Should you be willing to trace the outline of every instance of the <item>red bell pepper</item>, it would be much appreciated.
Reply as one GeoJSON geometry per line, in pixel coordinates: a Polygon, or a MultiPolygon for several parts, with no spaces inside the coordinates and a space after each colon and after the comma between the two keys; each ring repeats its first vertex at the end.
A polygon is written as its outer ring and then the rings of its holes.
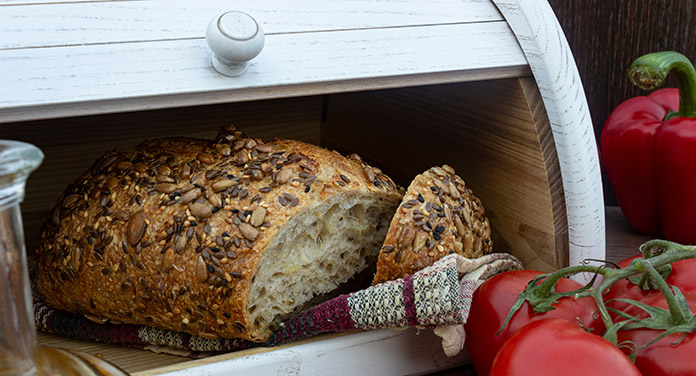
{"type": "Polygon", "coordinates": [[[679,89],[662,89],[645,96],[632,98],[622,103],[611,113],[604,126],[601,136],[601,145],[603,166],[625,217],[639,231],[653,235],[662,233],[666,239],[685,244],[696,244],[696,72],[690,61],[684,56],[675,52],[659,52],[642,56],[634,61],[629,70],[629,76],[632,82],[643,89],[650,90],[660,86],[670,71],[674,73],[679,89]]]}

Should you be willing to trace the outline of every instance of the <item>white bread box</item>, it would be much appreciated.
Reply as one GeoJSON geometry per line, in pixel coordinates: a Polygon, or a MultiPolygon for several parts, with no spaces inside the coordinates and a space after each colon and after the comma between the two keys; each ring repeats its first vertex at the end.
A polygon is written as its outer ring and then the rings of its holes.
{"type": "MultiPolygon", "coordinates": [[[[544,0],[492,0],[277,1],[41,1],[7,0],[0,4],[0,138],[22,140],[38,145],[47,156],[43,165],[29,180],[23,212],[28,253],[32,252],[40,224],[63,189],[101,154],[111,148],[127,149],[146,138],[169,136],[212,137],[220,126],[232,123],[250,135],[267,138],[277,136],[307,141],[346,153],[356,152],[403,185],[432,165],[450,163],[482,201],[491,220],[495,251],[516,254],[528,268],[548,271],[590,258],[603,259],[605,252],[604,204],[596,143],[583,88],[569,47],[549,4],[544,0]],[[221,75],[211,62],[214,55],[206,41],[206,29],[212,19],[226,11],[240,11],[252,16],[266,36],[262,51],[245,66],[221,75]]],[[[277,348],[248,350],[195,361],[189,359],[115,346],[77,341],[41,334],[40,342],[97,353],[137,375],[291,374],[425,374],[466,364],[466,355],[446,359],[432,330],[406,331],[381,330],[351,334],[327,335],[277,348]]],[[[256,31],[236,30],[251,40],[256,31]]]]}

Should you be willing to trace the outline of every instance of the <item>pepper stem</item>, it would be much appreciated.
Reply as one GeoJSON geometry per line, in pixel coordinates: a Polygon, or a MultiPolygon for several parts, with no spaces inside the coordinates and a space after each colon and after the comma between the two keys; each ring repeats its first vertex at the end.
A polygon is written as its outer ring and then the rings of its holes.
{"type": "Polygon", "coordinates": [[[677,81],[680,99],[679,110],[676,116],[685,117],[696,117],[696,71],[688,58],[681,54],[673,51],[665,51],[644,55],[635,60],[631,65],[629,69],[629,77],[633,84],[645,90],[653,90],[662,85],[669,72],[673,72],[677,81]]]}

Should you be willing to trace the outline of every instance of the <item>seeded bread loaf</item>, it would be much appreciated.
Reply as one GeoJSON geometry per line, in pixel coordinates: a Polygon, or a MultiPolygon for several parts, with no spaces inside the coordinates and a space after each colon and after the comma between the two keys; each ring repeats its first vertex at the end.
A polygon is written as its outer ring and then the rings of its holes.
{"type": "Polygon", "coordinates": [[[306,143],[284,140],[263,143],[227,126],[214,141],[197,139],[160,139],[147,141],[128,152],[109,152],[66,189],[43,228],[36,256],[38,289],[47,305],[84,315],[93,320],[139,324],[185,332],[209,338],[241,338],[253,341],[265,341],[279,323],[316,295],[330,291],[367,267],[366,259],[376,257],[403,191],[387,176],[365,164],[356,154],[350,158],[306,143]]]}
{"type": "Polygon", "coordinates": [[[434,167],[421,174],[416,176],[408,188],[399,208],[393,218],[377,262],[377,272],[373,280],[375,284],[404,277],[431,265],[452,251],[468,258],[479,257],[492,251],[492,242],[490,238],[490,224],[480,201],[457,175],[452,167],[445,165],[441,167],[434,167]]]}

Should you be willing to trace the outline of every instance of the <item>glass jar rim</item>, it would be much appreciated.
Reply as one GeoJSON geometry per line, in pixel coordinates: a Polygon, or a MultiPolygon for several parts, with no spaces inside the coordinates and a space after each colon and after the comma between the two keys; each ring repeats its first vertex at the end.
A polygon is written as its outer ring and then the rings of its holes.
{"type": "Polygon", "coordinates": [[[30,173],[34,171],[42,162],[44,158],[43,152],[35,146],[25,142],[8,140],[0,140],[0,210],[4,210],[20,203],[24,197],[25,187],[26,181],[30,173]]]}
{"type": "Polygon", "coordinates": [[[26,142],[9,140],[0,140],[0,186],[13,183],[19,180],[24,179],[40,165],[44,158],[43,152],[35,146],[26,142]]]}

